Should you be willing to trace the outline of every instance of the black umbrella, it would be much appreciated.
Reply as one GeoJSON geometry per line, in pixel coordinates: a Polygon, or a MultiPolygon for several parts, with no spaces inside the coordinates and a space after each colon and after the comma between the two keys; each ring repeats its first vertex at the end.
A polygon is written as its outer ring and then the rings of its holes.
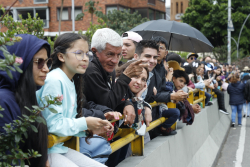
{"type": "Polygon", "coordinates": [[[193,53],[204,52],[212,52],[213,46],[210,42],[201,32],[187,24],[174,21],[169,21],[161,19],[159,20],[154,20],[143,23],[130,30],[139,33],[142,37],[144,39],[151,39],[156,36],[161,36],[165,38],[169,42],[168,46],[168,50],[178,51],[195,52],[193,53]]]}

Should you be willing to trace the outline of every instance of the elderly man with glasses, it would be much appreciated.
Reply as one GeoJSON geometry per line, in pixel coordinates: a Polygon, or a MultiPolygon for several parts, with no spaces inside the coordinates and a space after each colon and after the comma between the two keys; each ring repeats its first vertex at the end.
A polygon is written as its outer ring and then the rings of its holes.
{"type": "Polygon", "coordinates": [[[194,61],[198,58],[198,55],[194,53],[190,53],[192,54],[187,55],[187,61],[188,63],[192,63],[194,61]]]}

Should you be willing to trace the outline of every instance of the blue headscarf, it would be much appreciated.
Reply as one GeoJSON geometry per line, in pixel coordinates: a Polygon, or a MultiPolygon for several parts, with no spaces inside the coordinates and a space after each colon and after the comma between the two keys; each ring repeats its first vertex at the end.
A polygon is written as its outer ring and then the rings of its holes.
{"type": "MultiPolygon", "coordinates": [[[[18,82],[21,76],[21,73],[12,71],[13,79],[9,78],[9,77],[5,71],[0,70],[0,104],[5,110],[1,112],[0,112],[4,117],[0,119],[0,132],[3,132],[2,126],[7,123],[11,123],[13,120],[18,119],[18,116],[21,116],[21,112],[19,107],[15,99],[15,90],[18,86],[18,82]]],[[[23,59],[23,63],[18,67],[23,70],[23,74],[25,72],[28,66],[33,59],[34,55],[45,45],[49,47],[48,54],[48,58],[50,54],[50,46],[47,42],[47,41],[40,39],[35,36],[27,34],[22,34],[17,36],[23,37],[22,38],[21,42],[16,42],[15,44],[11,46],[7,46],[7,48],[10,53],[22,58],[23,59]]],[[[0,58],[2,59],[6,58],[3,55],[2,51],[0,51],[0,58]]]]}

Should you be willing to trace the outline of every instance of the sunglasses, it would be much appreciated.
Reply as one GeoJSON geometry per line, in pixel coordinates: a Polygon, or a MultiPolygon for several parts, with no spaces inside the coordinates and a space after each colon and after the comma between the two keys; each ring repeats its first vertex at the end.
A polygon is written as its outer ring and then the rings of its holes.
{"type": "Polygon", "coordinates": [[[51,69],[53,61],[52,62],[52,58],[49,58],[45,60],[42,58],[38,58],[34,61],[32,61],[38,64],[38,69],[42,69],[42,67],[43,69],[45,62],[49,70],[51,69]]]}
{"type": "Polygon", "coordinates": [[[192,60],[196,60],[198,58],[194,57],[189,58],[192,60]]]}

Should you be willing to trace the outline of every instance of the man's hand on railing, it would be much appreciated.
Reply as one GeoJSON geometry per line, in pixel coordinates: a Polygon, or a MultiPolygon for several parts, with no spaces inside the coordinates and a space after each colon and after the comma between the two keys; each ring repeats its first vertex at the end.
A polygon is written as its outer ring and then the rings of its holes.
{"type": "Polygon", "coordinates": [[[134,106],[130,105],[128,105],[124,108],[123,112],[124,118],[124,125],[127,125],[131,126],[134,122],[136,116],[135,113],[134,106]]]}
{"type": "Polygon", "coordinates": [[[202,110],[201,109],[200,105],[196,104],[193,104],[192,107],[194,111],[194,113],[198,113],[202,110]]]}
{"type": "Polygon", "coordinates": [[[87,127],[88,125],[88,130],[90,130],[94,133],[92,134],[98,134],[96,135],[107,132],[107,136],[108,136],[113,133],[114,128],[113,126],[109,121],[100,119],[101,118],[90,117],[86,117],[87,127]]]}
{"type": "Polygon", "coordinates": [[[177,104],[178,101],[182,101],[186,99],[187,99],[188,93],[186,93],[182,90],[179,90],[179,91],[172,93],[171,92],[170,99],[176,102],[177,104]]]}
{"type": "Polygon", "coordinates": [[[104,114],[104,115],[107,120],[111,120],[114,119],[119,120],[119,118],[123,115],[119,112],[111,111],[104,114]]]}
{"type": "Polygon", "coordinates": [[[145,122],[147,127],[149,127],[150,123],[151,121],[152,123],[152,110],[150,108],[146,107],[145,108],[145,122]]]}

